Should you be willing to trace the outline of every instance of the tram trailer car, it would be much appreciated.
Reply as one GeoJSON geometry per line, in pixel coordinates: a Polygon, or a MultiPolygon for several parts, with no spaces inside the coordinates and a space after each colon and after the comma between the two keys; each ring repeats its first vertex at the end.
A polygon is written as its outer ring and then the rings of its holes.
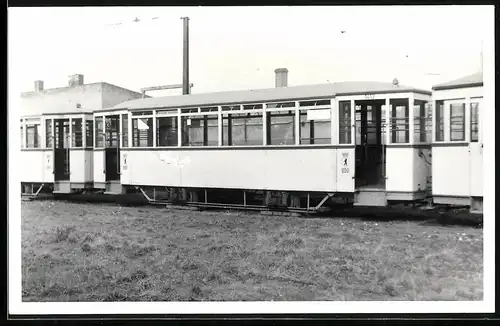
{"type": "Polygon", "coordinates": [[[113,138],[96,140],[94,151],[94,183],[104,181],[108,193],[120,193],[136,188],[151,202],[181,202],[204,206],[238,206],[253,208],[275,206],[292,210],[319,210],[323,205],[337,201],[369,206],[385,206],[390,201],[413,201],[430,196],[430,159],[432,122],[430,112],[431,92],[390,83],[372,82],[343,82],[323,85],[311,85],[244,91],[235,91],[132,100],[117,105],[111,110],[95,112],[96,134],[113,138]]]}
{"type": "Polygon", "coordinates": [[[70,193],[84,189],[94,188],[93,171],[94,162],[93,155],[93,127],[94,121],[93,114],[94,110],[113,106],[121,102],[142,97],[142,94],[103,82],[99,83],[84,84],[83,75],[71,75],[67,87],[48,89],[43,89],[43,81],[35,81],[35,91],[21,93],[21,100],[21,172],[21,183],[23,195],[31,196],[36,195],[43,190],[58,193],[70,193]]]}
{"type": "Polygon", "coordinates": [[[433,160],[432,171],[432,189],[434,203],[438,204],[470,206],[472,212],[482,212],[483,192],[483,148],[482,119],[484,110],[482,106],[483,92],[483,78],[482,73],[478,73],[442,84],[433,86],[433,101],[435,102],[434,135],[432,146],[432,156],[433,160]]]}

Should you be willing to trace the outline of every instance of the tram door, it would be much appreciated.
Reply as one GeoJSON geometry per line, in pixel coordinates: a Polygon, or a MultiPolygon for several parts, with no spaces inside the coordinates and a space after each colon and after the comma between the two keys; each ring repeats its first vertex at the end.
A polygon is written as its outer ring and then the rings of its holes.
{"type": "Polygon", "coordinates": [[[114,115],[112,116],[106,116],[105,120],[105,178],[106,182],[113,181],[120,181],[120,154],[119,150],[120,146],[120,115],[114,115]]]}
{"type": "Polygon", "coordinates": [[[355,172],[356,178],[355,183],[356,187],[370,186],[375,187],[385,187],[385,152],[383,127],[384,121],[382,112],[382,108],[385,103],[384,99],[380,101],[374,100],[369,101],[356,101],[356,146],[355,151],[356,163],[355,172]]]}
{"type": "Polygon", "coordinates": [[[54,143],[54,181],[70,181],[70,135],[69,128],[70,126],[69,119],[54,119],[54,130],[55,134],[54,143]]]}

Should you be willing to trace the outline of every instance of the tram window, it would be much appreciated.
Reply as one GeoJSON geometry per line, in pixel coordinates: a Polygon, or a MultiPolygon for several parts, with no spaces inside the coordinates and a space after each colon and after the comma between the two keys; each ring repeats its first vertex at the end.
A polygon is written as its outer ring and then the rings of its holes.
{"type": "Polygon", "coordinates": [[[392,112],[392,129],[391,131],[392,143],[408,143],[409,139],[409,112],[407,102],[403,105],[400,105],[401,101],[397,101],[399,102],[394,102],[392,112]]]}
{"type": "Polygon", "coordinates": [[[37,124],[26,124],[26,148],[38,148],[39,146],[39,125],[37,124]]]}
{"type": "Polygon", "coordinates": [[[267,117],[267,144],[272,145],[291,145],[295,144],[295,111],[289,110],[291,111],[268,112],[267,117]]]}
{"type": "Polygon", "coordinates": [[[273,103],[267,104],[267,108],[269,109],[280,108],[294,108],[295,106],[295,102],[284,102],[282,103],[273,103]]]}
{"type": "MultiPolygon", "coordinates": [[[[300,120],[300,144],[330,144],[331,140],[331,120],[330,115],[323,117],[325,118],[321,117],[314,120],[307,117],[307,111],[301,111],[299,116],[300,120]]],[[[324,110],[313,110],[316,111],[326,111],[324,110]]]]}
{"type": "Polygon", "coordinates": [[[124,114],[123,116],[122,114],[122,147],[128,147],[128,114],[124,114]]]}
{"type": "Polygon", "coordinates": [[[341,101],[339,104],[340,113],[339,111],[339,144],[351,144],[351,105],[350,101],[341,101]]]}
{"type": "Polygon", "coordinates": [[[95,120],[95,139],[96,137],[95,143],[95,147],[98,148],[103,148],[104,146],[104,128],[103,117],[96,117],[95,120]]]}
{"type": "Polygon", "coordinates": [[[318,100],[314,101],[305,101],[299,102],[299,106],[301,107],[316,106],[320,106],[331,105],[331,101],[329,100],[318,100]]]}
{"type": "Polygon", "coordinates": [[[228,114],[224,114],[222,122],[223,127],[222,131],[223,137],[223,146],[238,146],[259,145],[263,145],[263,118],[262,113],[256,112],[247,112],[249,113],[228,114]]]}
{"type": "Polygon", "coordinates": [[[72,138],[71,136],[72,142],[72,147],[82,147],[83,145],[82,132],[82,121],[81,117],[76,119],[72,119],[72,138]]]}
{"type": "Polygon", "coordinates": [[[173,116],[169,117],[163,117],[157,118],[157,124],[156,128],[157,136],[157,146],[178,146],[178,121],[177,116],[173,116]]]}
{"type": "Polygon", "coordinates": [[[86,146],[89,147],[93,147],[93,121],[91,120],[86,120],[86,146]]]}
{"type": "Polygon", "coordinates": [[[414,108],[413,113],[414,111],[414,138],[415,142],[430,142],[430,131],[432,122],[430,112],[426,108],[426,101],[415,101],[414,108]]]}
{"type": "Polygon", "coordinates": [[[472,142],[478,142],[479,128],[479,104],[478,102],[477,102],[470,103],[471,118],[470,123],[470,127],[471,131],[470,140],[472,142]]]}
{"type": "Polygon", "coordinates": [[[213,115],[206,115],[204,116],[186,116],[182,117],[182,146],[218,146],[218,117],[213,115]]]}
{"type": "Polygon", "coordinates": [[[263,107],[263,105],[261,104],[253,104],[251,105],[244,105],[243,108],[245,110],[251,110],[262,109],[263,107]]]}
{"type": "Polygon", "coordinates": [[[45,140],[45,144],[46,148],[52,148],[53,145],[52,140],[53,142],[53,138],[52,133],[53,135],[52,128],[52,120],[50,119],[45,121],[46,132],[45,135],[46,135],[45,140]]]}
{"type": "Polygon", "coordinates": [[[110,147],[114,148],[119,147],[119,122],[120,124],[119,116],[112,116],[110,117],[106,117],[105,120],[105,139],[106,147],[110,147]]]}
{"type": "Polygon", "coordinates": [[[133,118],[132,121],[133,145],[135,147],[153,147],[153,130],[152,126],[153,120],[152,118],[133,118]]]}
{"type": "Polygon", "coordinates": [[[442,101],[436,101],[435,130],[435,140],[438,141],[444,141],[444,102],[442,101]]]}
{"type": "Polygon", "coordinates": [[[450,141],[465,141],[465,106],[464,102],[459,104],[450,104],[450,141]]]}
{"type": "Polygon", "coordinates": [[[20,137],[21,148],[23,148],[23,126],[19,127],[21,128],[21,139],[20,137]]]}

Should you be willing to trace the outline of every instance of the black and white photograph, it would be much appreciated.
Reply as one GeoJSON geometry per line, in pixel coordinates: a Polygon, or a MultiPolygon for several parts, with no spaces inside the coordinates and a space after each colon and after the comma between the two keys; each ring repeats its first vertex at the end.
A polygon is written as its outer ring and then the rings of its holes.
{"type": "Polygon", "coordinates": [[[42,314],[367,313],[494,312],[495,126],[494,6],[403,6],[163,7],[19,7],[8,9],[8,225],[9,314],[42,314]]]}

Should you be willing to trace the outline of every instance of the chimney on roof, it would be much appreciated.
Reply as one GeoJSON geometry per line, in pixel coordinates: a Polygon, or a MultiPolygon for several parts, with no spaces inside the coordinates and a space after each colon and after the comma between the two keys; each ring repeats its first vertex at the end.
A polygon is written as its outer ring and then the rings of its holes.
{"type": "Polygon", "coordinates": [[[81,86],[84,85],[84,76],[80,74],[76,74],[74,75],[70,75],[69,78],[68,83],[69,87],[81,86]]]}
{"type": "Polygon", "coordinates": [[[286,68],[277,68],[279,69],[275,69],[275,87],[287,87],[288,75],[288,69],[286,68]]]}
{"type": "Polygon", "coordinates": [[[34,82],[34,86],[35,92],[40,92],[44,90],[44,82],[42,80],[38,80],[34,82]]]}

